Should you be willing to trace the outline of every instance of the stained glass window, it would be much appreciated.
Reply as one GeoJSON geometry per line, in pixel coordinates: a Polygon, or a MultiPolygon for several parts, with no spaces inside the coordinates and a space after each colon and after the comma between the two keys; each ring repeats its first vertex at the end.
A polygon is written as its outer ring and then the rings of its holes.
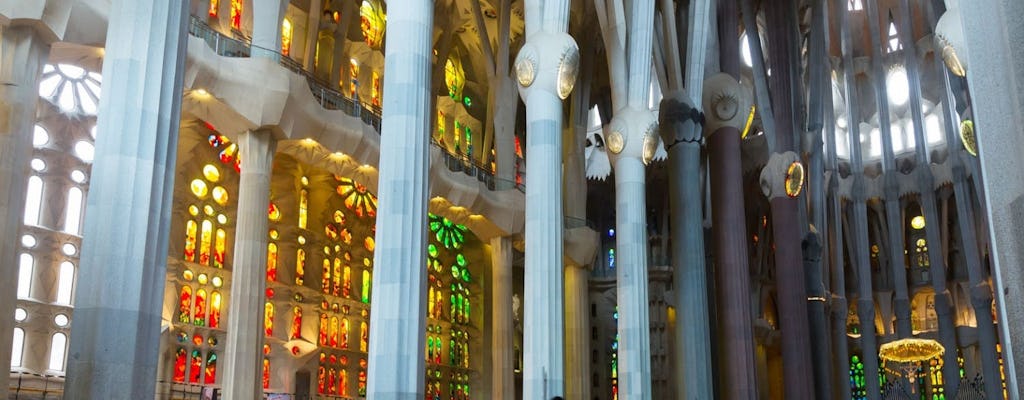
{"type": "Polygon", "coordinates": [[[344,201],[346,207],[355,212],[358,217],[376,217],[377,199],[373,194],[369,193],[364,185],[347,178],[340,178],[338,187],[336,191],[344,201]]]}
{"type": "Polygon", "coordinates": [[[292,339],[297,339],[301,338],[302,314],[302,309],[298,306],[294,306],[292,311],[292,321],[289,338],[292,339]]]}
{"type": "Polygon", "coordinates": [[[189,383],[199,383],[199,379],[202,373],[202,365],[203,361],[202,356],[199,350],[193,350],[191,353],[189,368],[189,383]]]}
{"type": "Polygon", "coordinates": [[[456,101],[462,101],[464,84],[465,84],[465,73],[462,67],[461,59],[456,56],[450,58],[446,61],[445,70],[445,82],[448,89],[449,96],[456,101]]]}
{"type": "Polygon", "coordinates": [[[368,351],[368,324],[364,321],[360,323],[360,351],[364,353],[368,351]]]}
{"type": "Polygon", "coordinates": [[[305,189],[301,189],[299,195],[300,195],[299,200],[298,225],[300,229],[307,229],[308,200],[308,191],[305,189]]]}
{"type": "Polygon", "coordinates": [[[865,376],[863,363],[859,355],[855,354],[851,356],[850,363],[850,384],[851,396],[853,400],[866,400],[867,398],[865,376]]]}
{"type": "Polygon", "coordinates": [[[210,254],[213,232],[213,227],[212,222],[208,220],[203,220],[201,227],[200,252],[199,259],[199,263],[205,265],[210,265],[210,254]]]}
{"type": "Polygon", "coordinates": [[[180,293],[179,300],[179,321],[185,324],[189,324],[191,321],[192,288],[188,286],[183,286],[180,293]]]}
{"type": "Polygon", "coordinates": [[[208,15],[211,17],[218,17],[219,0],[210,0],[209,3],[208,15]]]}
{"type": "Polygon", "coordinates": [[[357,94],[359,83],[358,84],[359,66],[358,61],[354,59],[350,59],[350,97],[354,99],[358,100],[357,94]]]}
{"type": "Polygon", "coordinates": [[[210,385],[215,383],[216,376],[217,360],[217,355],[212,351],[208,353],[204,376],[204,384],[210,385]]]}
{"type": "Polygon", "coordinates": [[[222,302],[222,296],[218,291],[213,291],[210,295],[210,302],[209,325],[210,328],[219,328],[219,324],[221,316],[222,302]]]}
{"type": "Polygon", "coordinates": [[[926,240],[923,238],[918,238],[915,243],[915,257],[917,266],[922,268],[929,267],[930,265],[926,240]]]}
{"type": "Polygon", "coordinates": [[[444,217],[439,216],[432,214],[428,215],[430,231],[434,233],[435,238],[439,242],[447,249],[460,249],[465,240],[465,235],[467,228],[463,225],[455,223],[444,217]]]}
{"type": "Polygon", "coordinates": [[[267,301],[265,304],[264,327],[265,335],[269,337],[273,335],[273,329],[274,325],[273,321],[274,317],[274,306],[271,302],[267,301]]]}
{"type": "Polygon", "coordinates": [[[88,71],[80,67],[66,64],[52,65],[48,64],[44,66],[43,73],[39,85],[39,96],[59,107],[62,112],[72,114],[78,114],[95,115],[98,110],[98,103],[101,93],[101,87],[102,77],[97,73],[88,71]]]}
{"type": "Polygon", "coordinates": [[[277,272],[278,250],[278,246],[274,243],[268,243],[267,258],[267,269],[266,273],[267,275],[266,280],[269,282],[277,282],[277,272]]]}
{"type": "Polygon", "coordinates": [[[371,76],[371,104],[375,107],[380,107],[381,95],[381,79],[379,73],[376,71],[372,71],[371,76]]]}
{"type": "Polygon", "coordinates": [[[362,273],[362,294],[361,299],[363,303],[369,303],[370,299],[370,293],[372,274],[368,271],[364,270],[362,273]]]}
{"type": "Polygon", "coordinates": [[[383,5],[378,0],[363,0],[360,9],[361,30],[366,44],[372,48],[380,48],[383,38],[385,32],[386,18],[383,5]]]}
{"type": "Polygon", "coordinates": [[[329,340],[328,342],[331,347],[338,347],[339,321],[338,317],[331,317],[329,327],[329,340]]]}
{"type": "Polygon", "coordinates": [[[185,349],[179,347],[175,353],[175,357],[173,375],[173,382],[184,382],[187,363],[186,356],[187,353],[185,349]]]}
{"type": "Polygon", "coordinates": [[[231,0],[230,19],[230,25],[232,29],[237,30],[241,30],[241,23],[243,8],[243,0],[231,0]]]}
{"type": "Polygon", "coordinates": [[[285,56],[289,56],[292,42],[293,28],[291,21],[287,18],[285,18],[282,23],[281,42],[282,40],[281,54],[285,56]]]}
{"type": "Polygon", "coordinates": [[[344,349],[348,349],[348,339],[350,330],[350,326],[349,321],[346,317],[341,320],[340,339],[340,348],[344,349]]]}
{"type": "Polygon", "coordinates": [[[196,326],[204,326],[206,321],[206,310],[207,292],[203,289],[198,289],[195,294],[194,303],[193,321],[196,326]]]}
{"type": "Polygon", "coordinates": [[[305,250],[299,248],[296,253],[295,281],[296,285],[302,286],[304,282],[304,271],[306,255],[305,250]]]}
{"type": "Polygon", "coordinates": [[[185,261],[192,262],[195,260],[195,255],[198,225],[194,220],[190,220],[186,222],[186,234],[184,254],[185,261]]]}
{"type": "Polygon", "coordinates": [[[268,389],[270,385],[270,362],[268,358],[263,358],[263,369],[262,384],[264,389],[268,389]]]}
{"type": "Polygon", "coordinates": [[[213,260],[215,268],[224,268],[227,240],[225,230],[218,228],[215,235],[214,256],[213,260]]]}

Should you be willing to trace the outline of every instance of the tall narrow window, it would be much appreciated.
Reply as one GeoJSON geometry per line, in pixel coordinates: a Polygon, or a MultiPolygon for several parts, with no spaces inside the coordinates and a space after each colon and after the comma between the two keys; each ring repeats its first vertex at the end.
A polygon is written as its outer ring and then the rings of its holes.
{"type": "Polygon", "coordinates": [[[350,97],[353,99],[358,100],[357,93],[359,84],[358,80],[359,72],[359,66],[358,62],[354,59],[350,59],[350,97]]]}
{"type": "Polygon", "coordinates": [[[305,188],[300,191],[299,205],[298,222],[299,228],[303,229],[307,228],[308,199],[308,192],[305,188]]]}
{"type": "Polygon", "coordinates": [[[338,347],[338,337],[339,321],[337,317],[331,317],[329,327],[329,345],[332,347],[338,347]]]}
{"type": "Polygon", "coordinates": [[[224,229],[218,228],[216,231],[214,249],[214,266],[217,268],[223,268],[225,263],[226,243],[226,233],[224,229]]]}
{"type": "Polygon", "coordinates": [[[903,48],[899,38],[898,32],[896,26],[894,22],[890,22],[888,29],[888,43],[887,52],[890,53],[900,50],[903,48]]]}
{"type": "Polygon", "coordinates": [[[63,371],[64,369],[65,355],[66,351],[67,337],[64,333],[59,332],[52,334],[48,369],[52,371],[63,371]]]}
{"type": "Polygon", "coordinates": [[[324,294],[331,294],[331,260],[326,257],[323,261],[322,275],[321,288],[324,294]]]}
{"type": "Polygon", "coordinates": [[[351,278],[351,266],[345,266],[343,270],[343,280],[342,295],[347,298],[351,297],[351,285],[352,287],[351,278]]]}
{"type": "Polygon", "coordinates": [[[291,326],[290,339],[299,339],[301,336],[302,314],[302,309],[296,305],[293,309],[292,322],[291,326]]]}
{"type": "Polygon", "coordinates": [[[13,342],[11,364],[12,367],[22,367],[22,362],[24,346],[24,339],[25,333],[22,328],[15,328],[13,335],[13,342]]]}
{"type": "Polygon", "coordinates": [[[293,27],[291,22],[289,19],[285,18],[282,23],[281,40],[282,41],[281,54],[285,56],[289,56],[292,42],[293,31],[293,27]]]}
{"type": "Polygon", "coordinates": [[[198,289],[195,294],[194,303],[193,321],[196,326],[204,326],[206,322],[206,307],[207,293],[205,289],[198,289]]]}
{"type": "Polygon", "coordinates": [[[333,274],[332,278],[333,282],[333,288],[332,292],[334,296],[339,296],[342,292],[342,268],[342,260],[339,258],[335,258],[333,266],[333,274]]]}
{"type": "Polygon", "coordinates": [[[368,348],[368,324],[364,321],[360,323],[360,351],[366,353],[368,348]]]}
{"type": "Polygon", "coordinates": [[[272,303],[268,301],[265,304],[264,327],[265,335],[269,337],[273,335],[273,327],[274,311],[274,307],[272,303]]]}
{"type": "Polygon", "coordinates": [[[348,376],[347,371],[343,369],[339,374],[339,394],[344,397],[348,397],[348,392],[347,388],[348,384],[348,376]]]}
{"type": "Polygon", "coordinates": [[[296,253],[295,281],[296,285],[302,286],[304,282],[304,270],[306,254],[304,250],[300,248],[296,253]]]}
{"type": "Polygon", "coordinates": [[[214,17],[214,18],[218,16],[219,0],[210,0],[209,5],[208,14],[210,17],[214,17]]]}
{"type": "Polygon", "coordinates": [[[184,252],[185,261],[190,262],[194,262],[195,258],[196,243],[198,230],[198,224],[192,220],[186,222],[186,238],[184,252]]]}
{"type": "Polygon", "coordinates": [[[380,107],[381,89],[380,91],[381,81],[380,76],[377,71],[373,71],[371,75],[371,102],[374,107],[380,107]]]}
{"type": "Polygon", "coordinates": [[[863,1],[861,0],[849,0],[848,9],[849,10],[854,11],[858,11],[863,10],[863,1]]]}
{"type": "Polygon", "coordinates": [[[320,346],[328,346],[328,337],[329,321],[328,317],[326,313],[320,313],[319,336],[319,342],[320,346]]]}
{"type": "Polygon", "coordinates": [[[68,192],[64,229],[65,232],[75,235],[79,235],[82,211],[83,193],[81,189],[77,187],[71,187],[68,192]]]}
{"type": "Polygon", "coordinates": [[[268,389],[270,384],[270,362],[268,358],[264,358],[263,363],[263,370],[262,383],[264,389],[268,389]]]}
{"type": "Polygon", "coordinates": [[[212,223],[208,220],[203,220],[201,227],[200,252],[199,257],[199,263],[205,265],[210,265],[210,250],[213,237],[213,230],[212,223]]]}
{"type": "Polygon", "coordinates": [[[863,400],[867,398],[865,376],[863,363],[858,355],[855,354],[851,356],[850,365],[850,382],[851,396],[853,400],[863,400]]]}
{"type": "Polygon", "coordinates": [[[173,375],[173,382],[184,382],[185,378],[185,374],[187,362],[186,357],[186,350],[183,348],[178,348],[176,352],[173,375]]]}
{"type": "Polygon", "coordinates": [[[362,297],[361,299],[363,303],[370,303],[370,296],[371,282],[372,276],[370,272],[365,269],[362,273],[362,297]]]}
{"type": "Polygon", "coordinates": [[[31,176],[28,181],[24,219],[24,224],[35,226],[39,224],[40,211],[41,207],[41,200],[43,188],[43,182],[41,178],[37,176],[31,176]]]}
{"type": "Polygon", "coordinates": [[[24,299],[29,297],[30,293],[34,264],[34,258],[29,254],[24,253],[20,255],[17,294],[18,299],[24,299]]]}
{"type": "Polygon", "coordinates": [[[210,296],[209,328],[218,328],[221,316],[222,304],[223,301],[222,296],[219,292],[213,291],[210,296]]]}
{"type": "Polygon", "coordinates": [[[210,385],[215,383],[216,375],[217,361],[217,357],[215,353],[211,351],[208,355],[205,369],[204,378],[204,384],[210,385]]]}
{"type": "Polygon", "coordinates": [[[340,337],[340,348],[344,349],[348,349],[348,339],[350,330],[350,326],[348,318],[342,318],[341,322],[340,337]]]}
{"type": "Polygon", "coordinates": [[[269,282],[277,282],[277,270],[278,248],[275,243],[268,243],[267,258],[267,275],[266,280],[269,282]]]}
{"type": "Polygon", "coordinates": [[[230,24],[232,29],[239,30],[241,29],[242,10],[243,4],[243,0],[231,0],[230,19],[230,24]]]}
{"type": "Polygon", "coordinates": [[[186,324],[191,323],[192,299],[192,289],[188,286],[183,286],[180,293],[179,302],[179,322],[186,324]]]}
{"type": "Polygon", "coordinates": [[[199,379],[202,373],[202,356],[199,350],[193,350],[191,353],[189,369],[189,383],[199,383],[199,379]]]}
{"type": "Polygon", "coordinates": [[[57,294],[56,302],[60,304],[70,305],[72,297],[72,290],[75,272],[75,267],[71,262],[65,261],[60,264],[58,279],[57,294]]]}

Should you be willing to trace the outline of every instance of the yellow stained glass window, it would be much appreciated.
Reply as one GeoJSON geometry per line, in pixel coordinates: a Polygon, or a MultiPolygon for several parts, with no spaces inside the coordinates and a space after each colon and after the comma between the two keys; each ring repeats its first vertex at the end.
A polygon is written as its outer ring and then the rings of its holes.
{"type": "Polygon", "coordinates": [[[291,21],[287,18],[285,18],[282,23],[282,27],[281,40],[282,41],[281,54],[285,56],[289,56],[292,42],[293,28],[291,21]]]}
{"type": "Polygon", "coordinates": [[[271,302],[267,301],[265,304],[264,326],[265,334],[268,337],[273,335],[273,329],[274,325],[273,321],[274,317],[274,306],[271,302]]]}
{"type": "Polygon", "coordinates": [[[332,294],[335,296],[340,296],[342,289],[342,261],[339,257],[334,259],[332,280],[333,286],[332,294]]]}
{"type": "Polygon", "coordinates": [[[281,214],[280,210],[274,203],[270,203],[268,210],[268,216],[269,220],[274,221],[279,221],[281,218],[281,214]]]}
{"type": "Polygon", "coordinates": [[[208,189],[207,185],[203,180],[199,179],[194,179],[190,184],[190,188],[192,192],[196,197],[201,199],[205,197],[208,193],[208,189]]]}
{"type": "Polygon", "coordinates": [[[231,4],[230,23],[232,29],[239,30],[241,29],[242,10],[243,6],[243,0],[231,0],[231,4]]]}
{"type": "Polygon", "coordinates": [[[223,206],[227,204],[229,199],[228,194],[226,189],[220,186],[215,186],[212,192],[213,198],[216,203],[223,206]]]}
{"type": "Polygon", "coordinates": [[[350,328],[349,320],[347,318],[343,318],[341,322],[341,329],[340,348],[344,349],[348,349],[348,339],[350,328]]]}
{"type": "Polygon", "coordinates": [[[368,324],[364,321],[360,323],[360,352],[367,352],[368,348],[368,324]]]}
{"type": "Polygon", "coordinates": [[[218,17],[219,0],[210,0],[208,12],[209,17],[218,17]]]}
{"type": "Polygon", "coordinates": [[[214,251],[214,266],[218,268],[223,268],[225,263],[226,243],[226,234],[225,230],[221,229],[217,229],[216,233],[214,251]]]}
{"type": "Polygon", "coordinates": [[[300,190],[299,207],[298,226],[303,229],[307,229],[308,207],[308,191],[305,189],[300,190]]]}
{"type": "Polygon", "coordinates": [[[331,261],[328,257],[323,260],[322,276],[321,285],[321,289],[324,294],[330,294],[331,276],[331,261]]]}
{"type": "Polygon", "coordinates": [[[350,98],[357,99],[358,76],[359,74],[359,66],[358,62],[354,59],[350,59],[350,98]]]}
{"type": "Polygon", "coordinates": [[[338,317],[331,317],[329,328],[329,342],[328,342],[331,347],[338,347],[339,341],[338,342],[339,325],[340,325],[338,317]]]}
{"type": "Polygon", "coordinates": [[[195,255],[197,235],[198,225],[195,221],[190,220],[186,222],[186,236],[184,252],[185,261],[192,262],[195,260],[195,255]]]}
{"type": "Polygon", "coordinates": [[[448,89],[449,96],[456,101],[461,101],[463,96],[463,90],[465,82],[465,73],[462,66],[461,61],[458,57],[452,57],[447,60],[445,67],[445,82],[448,89]]]}
{"type": "Polygon", "coordinates": [[[278,246],[274,243],[268,243],[267,258],[267,272],[266,280],[270,282],[277,282],[277,272],[278,250],[278,246]]]}
{"type": "Polygon", "coordinates": [[[222,295],[218,291],[213,291],[210,296],[210,304],[209,327],[212,328],[219,328],[219,325],[223,303],[222,295]]]}
{"type": "Polygon", "coordinates": [[[201,229],[199,259],[199,263],[205,265],[210,265],[210,256],[211,246],[213,239],[213,224],[208,220],[204,220],[201,225],[201,229]]]}
{"type": "Polygon", "coordinates": [[[298,249],[296,253],[295,279],[295,284],[301,286],[304,282],[304,273],[305,261],[306,255],[304,249],[298,249]]]}
{"type": "Polygon", "coordinates": [[[372,105],[376,107],[380,107],[381,93],[381,80],[378,71],[373,71],[371,75],[371,101],[372,105]]]}
{"type": "Polygon", "coordinates": [[[376,0],[363,0],[360,9],[361,30],[366,44],[372,48],[379,48],[382,42],[385,31],[386,21],[386,16],[382,4],[376,0]]]}
{"type": "Polygon", "coordinates": [[[202,171],[205,178],[209,181],[215,183],[219,181],[220,177],[220,173],[219,169],[215,166],[211,164],[208,164],[204,166],[202,171]]]}

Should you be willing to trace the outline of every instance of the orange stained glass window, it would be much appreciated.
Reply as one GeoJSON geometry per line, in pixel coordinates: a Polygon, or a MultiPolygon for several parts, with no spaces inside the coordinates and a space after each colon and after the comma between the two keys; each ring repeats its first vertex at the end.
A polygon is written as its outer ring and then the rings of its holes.
{"type": "Polygon", "coordinates": [[[194,262],[195,258],[196,242],[197,238],[198,224],[192,220],[186,222],[186,238],[184,252],[185,261],[194,262]]]}
{"type": "Polygon", "coordinates": [[[303,285],[304,281],[304,270],[305,264],[306,254],[304,250],[300,248],[296,253],[295,281],[295,285],[303,285]]]}
{"type": "Polygon", "coordinates": [[[210,328],[219,328],[219,325],[223,303],[222,295],[218,291],[213,291],[210,295],[210,302],[209,325],[210,328]]]}
{"type": "Polygon", "coordinates": [[[281,38],[282,43],[281,54],[285,56],[289,56],[292,42],[293,31],[293,27],[291,22],[289,19],[285,18],[282,23],[282,27],[281,38]]]}
{"type": "Polygon", "coordinates": [[[376,107],[380,107],[380,103],[381,91],[380,89],[381,81],[378,71],[373,71],[371,75],[372,76],[371,89],[371,101],[372,105],[376,107]]]}
{"type": "Polygon", "coordinates": [[[428,287],[428,316],[432,318],[434,317],[435,308],[435,304],[434,300],[435,296],[435,291],[433,286],[428,287]]]}
{"type": "Polygon", "coordinates": [[[216,376],[217,360],[217,355],[212,351],[208,353],[207,361],[205,369],[204,378],[204,384],[210,385],[215,383],[216,376]]]}
{"type": "Polygon", "coordinates": [[[305,189],[300,190],[299,207],[298,224],[299,228],[305,229],[307,228],[308,210],[308,191],[305,189]]]}
{"type": "Polygon", "coordinates": [[[318,376],[317,374],[318,382],[318,394],[325,394],[327,376],[326,378],[326,369],[321,365],[318,369],[318,376]]]}
{"type": "Polygon", "coordinates": [[[214,258],[214,266],[218,268],[223,268],[225,263],[226,241],[226,234],[225,230],[221,229],[217,229],[215,237],[214,258]]]}
{"type": "Polygon", "coordinates": [[[329,342],[328,342],[331,347],[338,347],[338,328],[339,322],[337,317],[331,317],[329,328],[329,342]]]}
{"type": "Polygon", "coordinates": [[[358,62],[354,59],[350,59],[350,97],[354,99],[358,99],[357,96],[358,79],[359,71],[359,66],[358,62]]]}
{"type": "Polygon", "coordinates": [[[219,4],[219,0],[210,0],[209,6],[208,13],[210,17],[217,17],[218,15],[219,4]]]}
{"type": "Polygon", "coordinates": [[[202,358],[201,354],[199,350],[192,350],[190,361],[189,380],[190,383],[199,383],[199,379],[202,372],[202,358]]]}
{"type": "Polygon", "coordinates": [[[202,223],[201,233],[200,248],[199,263],[205,265],[210,265],[210,250],[213,237],[213,224],[208,220],[204,220],[202,223]]]}
{"type": "Polygon", "coordinates": [[[336,369],[332,367],[329,371],[328,375],[327,394],[338,394],[337,385],[337,373],[336,369]]]}
{"type": "Polygon", "coordinates": [[[272,336],[273,334],[274,305],[269,301],[265,303],[264,328],[266,336],[272,336]]]}
{"type": "Polygon", "coordinates": [[[241,23],[243,8],[243,0],[231,0],[231,4],[230,23],[232,29],[241,30],[241,23]]]}
{"type": "Polygon", "coordinates": [[[293,314],[290,335],[290,339],[299,339],[301,336],[302,314],[302,309],[296,305],[293,309],[293,314]]]}
{"type": "Polygon", "coordinates": [[[194,301],[194,311],[193,315],[194,317],[193,321],[196,326],[201,326],[205,325],[206,319],[206,307],[207,293],[204,289],[200,289],[196,291],[194,301]]]}
{"type": "Polygon", "coordinates": [[[347,391],[348,383],[348,376],[347,371],[343,369],[339,374],[339,392],[338,394],[344,397],[348,397],[348,389],[347,391]]]}
{"type": "Polygon", "coordinates": [[[351,297],[351,288],[352,284],[351,273],[351,267],[346,265],[343,270],[342,295],[347,298],[351,297]]]}
{"type": "Polygon", "coordinates": [[[328,317],[326,313],[320,313],[319,336],[319,346],[328,346],[328,336],[329,322],[328,317]]]}
{"type": "Polygon", "coordinates": [[[266,279],[270,282],[277,282],[277,272],[278,250],[278,246],[274,243],[268,243],[267,256],[267,269],[266,273],[267,275],[266,279]]]}
{"type": "Polygon", "coordinates": [[[187,286],[183,286],[181,290],[179,301],[179,321],[182,323],[187,324],[191,322],[191,307],[192,291],[191,287],[187,286]]]}
{"type": "Polygon", "coordinates": [[[268,358],[264,358],[263,363],[263,372],[262,383],[264,389],[268,389],[270,385],[270,362],[268,358]]]}
{"type": "Polygon", "coordinates": [[[326,257],[323,261],[323,267],[321,285],[322,292],[325,294],[330,294],[331,278],[331,260],[326,257]]]}
{"type": "Polygon", "coordinates": [[[368,352],[368,326],[365,321],[360,323],[360,352],[368,352]]]}
{"type": "Polygon", "coordinates": [[[340,347],[343,349],[348,349],[348,339],[350,330],[350,326],[349,321],[346,317],[341,320],[341,327],[340,331],[341,331],[340,347]]]}
{"type": "Polygon", "coordinates": [[[186,356],[186,350],[183,348],[178,348],[175,359],[173,375],[173,382],[184,382],[187,363],[186,356]]]}
{"type": "Polygon", "coordinates": [[[334,296],[340,296],[342,289],[342,260],[339,258],[335,258],[333,266],[333,288],[332,292],[334,296]]]}

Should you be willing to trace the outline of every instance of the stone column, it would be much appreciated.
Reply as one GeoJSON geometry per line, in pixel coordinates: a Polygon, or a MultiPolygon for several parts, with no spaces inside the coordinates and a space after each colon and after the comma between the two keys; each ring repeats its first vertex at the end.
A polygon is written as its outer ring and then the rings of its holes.
{"type": "Polygon", "coordinates": [[[722,399],[757,399],[754,357],[754,346],[747,247],[740,148],[740,132],[751,104],[750,95],[735,78],[727,74],[717,74],[706,80],[703,98],[703,109],[709,110],[704,130],[710,150],[709,179],[711,186],[713,248],[716,261],[716,291],[719,314],[718,346],[720,350],[719,379],[722,399]]]}
{"type": "Polygon", "coordinates": [[[322,0],[310,0],[309,12],[307,22],[307,30],[305,38],[303,65],[304,69],[309,72],[314,72],[314,62],[319,34],[320,19],[323,11],[322,0]]]}
{"type": "Polygon", "coordinates": [[[385,49],[385,68],[380,160],[377,245],[374,257],[374,272],[370,329],[367,397],[379,400],[419,400],[424,392],[424,352],[426,321],[426,272],[423,267],[425,262],[428,186],[428,141],[431,136],[430,84],[429,80],[432,56],[433,2],[428,0],[395,0],[389,4],[389,42],[385,49]]]}
{"type": "Polygon", "coordinates": [[[692,103],[688,94],[679,92],[663,99],[660,106],[659,125],[662,142],[667,146],[669,167],[673,177],[668,181],[671,206],[672,264],[674,268],[673,281],[679,323],[675,330],[676,354],[676,394],[683,399],[714,399],[712,369],[711,340],[708,295],[708,279],[705,264],[703,218],[701,205],[703,200],[701,190],[701,127],[702,113],[692,103]]]}
{"type": "Polygon", "coordinates": [[[280,60],[282,21],[288,4],[288,0],[253,0],[252,14],[253,18],[252,48],[251,53],[253,57],[263,57],[280,60]]]}
{"type": "Polygon", "coordinates": [[[591,395],[592,378],[590,374],[591,352],[590,329],[589,273],[589,269],[583,266],[569,264],[565,266],[565,294],[566,348],[565,352],[566,374],[566,382],[565,397],[573,399],[589,399],[591,395]]]}
{"type": "Polygon", "coordinates": [[[89,290],[77,290],[64,399],[140,399],[153,397],[158,364],[169,225],[183,81],[188,3],[157,0],[116,0],[111,4],[103,73],[107,83],[99,105],[98,132],[87,207],[77,286],[89,290]]]}
{"type": "Polygon", "coordinates": [[[563,213],[561,175],[562,165],[562,101],[568,97],[574,87],[579,63],[578,47],[572,37],[566,33],[568,22],[568,2],[561,0],[527,0],[525,6],[526,43],[517,55],[514,68],[521,96],[526,105],[527,131],[527,175],[525,237],[526,245],[524,287],[524,344],[523,399],[548,399],[555,396],[564,396],[564,336],[563,213]],[[562,75],[560,69],[569,73],[562,75]]]}
{"type": "Polygon", "coordinates": [[[270,201],[270,184],[273,157],[277,144],[269,130],[240,133],[238,141],[241,164],[233,256],[230,296],[226,318],[228,333],[223,362],[222,385],[224,399],[243,399],[258,398],[262,396],[262,370],[264,334],[263,330],[266,277],[265,269],[267,256],[268,226],[266,208],[270,201]]]}
{"type": "Polygon", "coordinates": [[[511,239],[506,237],[496,237],[491,240],[492,264],[492,280],[491,284],[492,310],[491,355],[492,387],[491,398],[497,400],[515,399],[514,355],[514,332],[512,299],[513,295],[513,251],[511,239]]]}
{"type": "MultiPolygon", "coordinates": [[[[0,119],[0,266],[0,275],[7,277],[0,280],[0,315],[8,316],[0,319],[0,360],[7,363],[11,360],[14,323],[12,316],[15,308],[17,291],[19,232],[23,221],[29,164],[32,152],[32,134],[35,121],[38,96],[38,82],[42,68],[49,54],[49,44],[30,26],[0,26],[0,119]]],[[[9,374],[4,373],[0,375],[0,398],[7,398],[9,374]]]]}

